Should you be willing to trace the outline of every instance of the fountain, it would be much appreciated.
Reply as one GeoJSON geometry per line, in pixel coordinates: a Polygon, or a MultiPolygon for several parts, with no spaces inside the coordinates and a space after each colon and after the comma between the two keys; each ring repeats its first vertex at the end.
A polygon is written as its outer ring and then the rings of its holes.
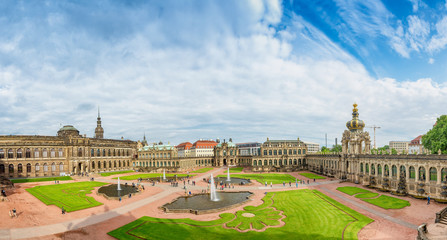
{"type": "Polygon", "coordinates": [[[219,201],[219,198],[217,196],[216,187],[214,183],[213,173],[212,175],[211,173],[210,182],[210,200],[213,201],[219,201]]]}
{"type": "Polygon", "coordinates": [[[227,182],[231,182],[230,173],[230,169],[228,166],[227,177],[227,182]]]}
{"type": "Polygon", "coordinates": [[[117,190],[118,191],[122,190],[120,184],[120,180],[118,176],[117,190]]]}
{"type": "Polygon", "coordinates": [[[166,181],[165,169],[163,169],[163,180],[166,181]]]}

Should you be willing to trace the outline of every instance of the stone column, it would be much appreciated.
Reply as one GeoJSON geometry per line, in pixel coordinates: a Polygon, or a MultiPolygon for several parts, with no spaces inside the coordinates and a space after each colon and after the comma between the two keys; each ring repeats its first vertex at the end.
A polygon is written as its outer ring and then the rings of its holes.
{"type": "Polygon", "coordinates": [[[441,167],[439,164],[436,168],[437,170],[437,185],[440,185],[442,180],[441,167]]]}

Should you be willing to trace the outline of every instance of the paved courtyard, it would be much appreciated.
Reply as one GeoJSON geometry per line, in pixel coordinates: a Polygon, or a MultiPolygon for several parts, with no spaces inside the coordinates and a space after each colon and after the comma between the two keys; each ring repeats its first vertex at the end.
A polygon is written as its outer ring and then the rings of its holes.
{"type": "MultiPolygon", "coordinates": [[[[144,182],[146,190],[142,193],[121,201],[107,199],[102,196],[96,194],[96,189],[90,195],[100,202],[105,204],[100,206],[73,212],[62,215],[60,209],[55,206],[47,206],[24,190],[39,185],[55,184],[52,182],[16,184],[16,188],[7,192],[10,201],[0,203],[0,212],[3,219],[0,223],[0,239],[83,239],[87,236],[91,239],[114,239],[106,234],[106,233],[144,216],[163,218],[189,218],[197,220],[211,220],[218,219],[220,213],[225,212],[233,213],[248,205],[260,205],[265,192],[292,190],[296,189],[294,182],[290,188],[288,182],[285,187],[281,184],[266,187],[254,181],[250,186],[235,186],[234,190],[248,190],[254,193],[253,200],[243,205],[223,212],[200,215],[185,213],[180,214],[166,213],[159,209],[160,206],[184,194],[183,183],[176,187],[171,187],[169,183],[152,185],[144,182]],[[15,207],[19,216],[13,219],[9,218],[8,211],[15,207]]],[[[444,208],[444,205],[433,202],[427,206],[426,201],[405,197],[401,198],[410,202],[411,206],[402,209],[386,210],[365,202],[359,199],[335,190],[341,186],[360,186],[352,183],[340,183],[336,180],[326,179],[315,180],[306,178],[296,173],[288,173],[299,179],[306,180],[306,184],[299,184],[298,189],[317,189],[330,197],[351,208],[375,220],[359,232],[359,239],[414,239],[417,235],[416,227],[425,222],[434,223],[435,213],[444,208]],[[307,180],[311,181],[307,185],[307,180]]],[[[212,173],[216,176],[224,173],[225,169],[216,169],[210,172],[197,174],[192,180],[196,180],[196,186],[186,184],[189,192],[198,193],[207,188],[207,183],[201,180],[212,173]]],[[[95,181],[116,183],[114,177],[127,175],[131,174],[124,174],[107,177],[96,177],[95,181]]],[[[88,178],[78,178],[73,181],[88,181],[88,178]]],[[[135,181],[121,181],[122,184],[126,182],[130,183],[135,181]]],[[[386,195],[390,194],[380,192],[380,194],[386,195]]]]}

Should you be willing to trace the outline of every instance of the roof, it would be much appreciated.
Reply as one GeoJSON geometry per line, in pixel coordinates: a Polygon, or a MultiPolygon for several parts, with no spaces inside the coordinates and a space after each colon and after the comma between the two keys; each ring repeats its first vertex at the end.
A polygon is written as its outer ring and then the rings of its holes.
{"type": "Polygon", "coordinates": [[[202,147],[203,146],[211,146],[213,147],[217,145],[217,142],[216,142],[212,140],[200,140],[196,141],[193,145],[193,147],[198,148],[202,147]]]}
{"type": "Polygon", "coordinates": [[[419,136],[412,140],[411,140],[410,144],[417,145],[421,144],[421,141],[422,135],[419,135],[419,136]]]}
{"type": "Polygon", "coordinates": [[[64,131],[71,130],[78,131],[76,128],[71,125],[67,125],[63,126],[63,127],[58,130],[60,131],[64,131]]]}
{"type": "MultiPolygon", "coordinates": [[[[237,147],[235,146],[237,145],[232,142],[224,142],[226,143],[228,147],[237,147]]],[[[222,144],[224,144],[224,143],[220,143],[215,146],[217,147],[222,147],[222,144]]]]}
{"type": "Polygon", "coordinates": [[[149,146],[145,146],[138,150],[140,151],[157,150],[157,151],[164,150],[173,150],[174,147],[170,145],[153,145],[149,146]]]}
{"type": "Polygon", "coordinates": [[[239,147],[257,147],[261,146],[261,143],[257,142],[250,142],[246,143],[237,143],[236,146],[239,147]]]}

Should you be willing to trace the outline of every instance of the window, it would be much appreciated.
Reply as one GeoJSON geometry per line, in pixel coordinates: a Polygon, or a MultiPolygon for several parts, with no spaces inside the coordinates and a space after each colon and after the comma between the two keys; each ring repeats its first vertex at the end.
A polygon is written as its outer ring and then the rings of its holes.
{"type": "Polygon", "coordinates": [[[277,155],[277,150],[274,150],[273,153],[273,155],[277,155]]]}
{"type": "Polygon", "coordinates": [[[18,164],[18,169],[17,167],[18,173],[22,173],[23,169],[22,168],[22,164],[18,164]]]}
{"type": "Polygon", "coordinates": [[[21,148],[17,150],[17,158],[22,158],[23,154],[22,156],[22,149],[21,148]]]}
{"type": "Polygon", "coordinates": [[[292,155],[292,149],[289,149],[289,155],[292,155]]]}
{"type": "Polygon", "coordinates": [[[379,163],[377,167],[378,169],[378,175],[381,176],[382,174],[382,168],[380,164],[379,163]]]}
{"type": "Polygon", "coordinates": [[[14,150],[10,149],[8,151],[8,158],[13,158],[14,156],[13,151],[14,150]]]}
{"type": "Polygon", "coordinates": [[[53,147],[50,151],[50,155],[53,159],[56,155],[55,150],[53,147]]]}
{"type": "Polygon", "coordinates": [[[294,156],[295,155],[297,154],[297,150],[295,148],[293,151],[294,156]]]}
{"type": "Polygon", "coordinates": [[[31,172],[31,165],[29,162],[26,167],[26,169],[27,173],[31,172]]]}
{"type": "Polygon", "coordinates": [[[409,178],[411,179],[415,179],[415,168],[412,166],[410,166],[409,171],[409,178]]]}
{"type": "Polygon", "coordinates": [[[62,171],[60,172],[64,171],[64,167],[63,163],[60,163],[59,166],[59,171],[62,171]]]}
{"type": "Polygon", "coordinates": [[[269,155],[272,155],[272,150],[269,150],[269,155]]]}
{"type": "Polygon", "coordinates": [[[35,166],[35,170],[36,172],[40,171],[40,165],[37,163],[35,166]]]}
{"type": "Polygon", "coordinates": [[[425,169],[424,167],[420,167],[419,170],[419,179],[417,180],[421,181],[425,181],[426,179],[426,174],[425,169]]]}
{"type": "Polygon", "coordinates": [[[272,165],[272,160],[269,160],[269,165],[272,165]]]}
{"type": "Polygon", "coordinates": [[[367,162],[365,165],[365,172],[368,173],[369,173],[369,166],[367,162]]]}
{"type": "Polygon", "coordinates": [[[34,158],[38,158],[39,156],[39,151],[36,147],[36,149],[34,149],[34,158]]]}
{"type": "Polygon", "coordinates": [[[25,152],[25,157],[27,158],[31,158],[31,151],[28,147],[25,152]]]}
{"type": "Polygon", "coordinates": [[[56,170],[56,164],[54,163],[52,163],[51,167],[51,171],[55,172],[56,170]]]}
{"type": "Polygon", "coordinates": [[[43,154],[43,158],[49,157],[48,156],[47,150],[48,149],[44,148],[42,154],[43,152],[42,156],[43,154]]]}
{"type": "Polygon", "coordinates": [[[5,156],[4,150],[2,149],[0,149],[0,159],[3,159],[5,156]]]}
{"type": "Polygon", "coordinates": [[[267,160],[264,160],[264,165],[267,165],[267,160]]]}
{"type": "Polygon", "coordinates": [[[429,171],[430,173],[430,181],[437,181],[437,172],[436,168],[432,167],[431,167],[429,171]]]}
{"type": "Polygon", "coordinates": [[[278,155],[282,155],[282,150],[278,150],[278,155]]]}
{"type": "Polygon", "coordinates": [[[4,173],[5,172],[5,168],[4,164],[0,164],[0,173],[4,173]]]}
{"type": "Polygon", "coordinates": [[[94,149],[91,149],[91,157],[94,157],[94,149]]]}
{"type": "Polygon", "coordinates": [[[257,164],[257,160],[254,160],[253,165],[256,166],[257,164]]]}
{"type": "Polygon", "coordinates": [[[46,172],[48,172],[48,165],[45,163],[43,167],[43,171],[46,172]]]}
{"type": "Polygon", "coordinates": [[[63,157],[63,152],[62,148],[59,148],[58,150],[59,154],[58,152],[58,157],[63,157]]]}
{"type": "Polygon", "coordinates": [[[81,153],[83,153],[82,148],[78,148],[78,157],[82,157],[83,154],[81,153]]]}
{"type": "Polygon", "coordinates": [[[363,163],[360,163],[360,172],[363,173],[363,163]]]}
{"type": "Polygon", "coordinates": [[[387,178],[389,175],[389,166],[387,165],[384,166],[384,172],[385,170],[384,174],[387,178]]]}
{"type": "Polygon", "coordinates": [[[375,175],[375,168],[374,164],[371,164],[371,174],[374,175],[375,175]]]}
{"type": "Polygon", "coordinates": [[[15,165],[11,164],[9,166],[9,173],[14,173],[14,166],[15,165]]]}
{"type": "Polygon", "coordinates": [[[397,168],[394,164],[392,167],[392,177],[396,177],[397,175],[397,168]]]}
{"type": "Polygon", "coordinates": [[[274,163],[274,165],[277,165],[277,160],[275,158],[274,163]]]}

